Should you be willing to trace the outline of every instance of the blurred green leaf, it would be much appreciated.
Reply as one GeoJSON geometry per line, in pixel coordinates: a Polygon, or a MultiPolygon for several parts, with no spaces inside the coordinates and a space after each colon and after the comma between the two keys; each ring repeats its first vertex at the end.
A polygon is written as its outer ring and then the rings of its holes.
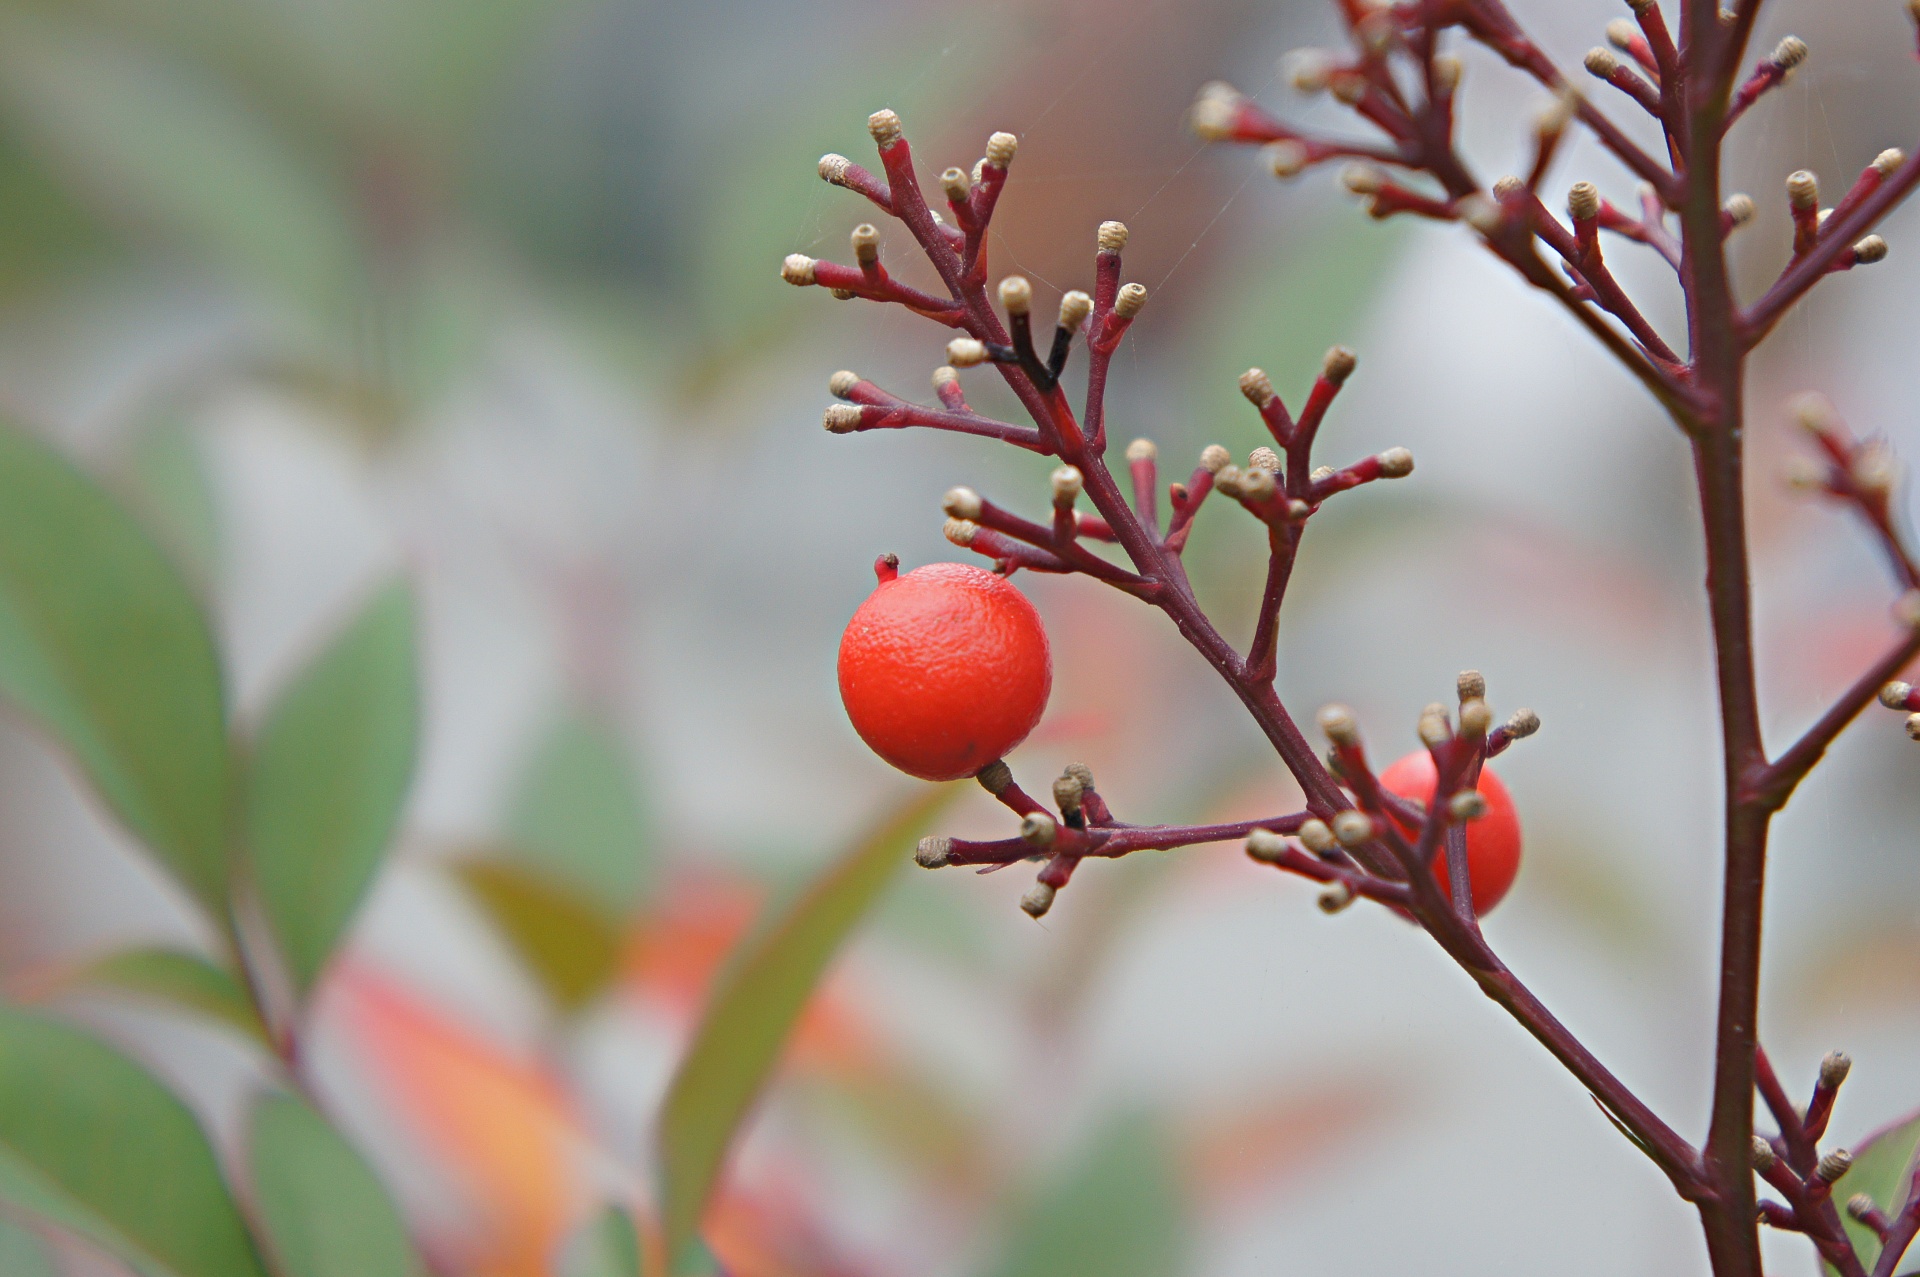
{"type": "Polygon", "coordinates": [[[402,809],[414,763],[418,713],[413,605],[406,585],[396,582],[385,587],[278,699],[256,741],[248,788],[247,835],[261,898],[298,986],[303,990],[314,982],[351,918],[387,850],[402,809]]]}
{"type": "Polygon", "coordinates": [[[326,1121],[300,1100],[279,1091],[263,1095],[253,1109],[249,1156],[258,1210],[266,1240],[287,1277],[415,1277],[422,1272],[399,1213],[365,1162],[326,1121]]]}
{"type": "Polygon", "coordinates": [[[132,518],[87,478],[39,442],[0,426],[0,692],[30,713],[71,753],[112,809],[211,910],[223,913],[226,891],[225,815],[231,779],[220,668],[207,621],[178,572],[132,518]]]}
{"type": "Polygon", "coordinates": [[[141,431],[128,458],[133,500],[157,537],[194,582],[204,588],[214,583],[218,557],[218,515],[212,483],[200,446],[184,421],[171,415],[141,431]]]}
{"type": "Polygon", "coordinates": [[[1172,1277],[1181,1272],[1191,1230],[1189,1211],[1177,1179],[1170,1142],[1153,1119],[1137,1114],[1114,1119],[1100,1131],[1052,1183],[1024,1201],[998,1263],[990,1270],[992,1277],[1057,1277],[1061,1274],[1098,1274],[1102,1277],[1172,1277]]]}
{"type": "Polygon", "coordinates": [[[557,1005],[566,1012],[579,1009],[603,989],[617,971],[622,939],[619,929],[605,913],[568,888],[553,883],[520,866],[497,860],[474,859],[456,863],[454,871],[483,907],[557,1005]]]}
{"type": "Polygon", "coordinates": [[[28,141],[108,215],[181,241],[247,279],[276,286],[320,314],[337,315],[364,271],[341,193],[261,121],[260,114],[185,59],[172,60],[105,24],[95,27],[9,7],[0,23],[0,104],[28,141]]]}
{"type": "Polygon", "coordinates": [[[839,946],[875,904],[922,829],[962,791],[959,785],[934,787],[895,807],[868,835],[832,864],[766,927],[742,943],[717,983],[701,1023],[670,1084],[660,1118],[659,1151],[666,1250],[678,1275],[690,1271],[681,1258],[696,1232],[738,1128],[777,1061],[784,1042],[839,946]]]}
{"type": "MultiPolygon", "coordinates": [[[[1898,1211],[1905,1200],[1907,1189],[1915,1170],[1916,1154],[1920,1152],[1920,1114],[1914,1114],[1874,1133],[1851,1150],[1855,1159],[1849,1171],[1833,1184],[1832,1199],[1842,1204],[1854,1195],[1864,1193],[1890,1215],[1898,1211]]],[[[1843,1221],[1864,1267],[1872,1271],[1882,1249],[1878,1238],[1871,1230],[1843,1212],[1843,1221]]]]}
{"type": "Polygon", "coordinates": [[[263,1045],[268,1043],[268,1035],[243,987],[229,970],[198,954],[163,948],[140,948],[112,954],[82,969],[74,981],[102,986],[167,1002],[199,1013],[229,1025],[263,1045]]]}
{"type": "Polygon", "coordinates": [[[643,1266],[640,1242],[632,1218],[623,1208],[609,1205],[575,1231],[566,1243],[561,1260],[559,1277],[642,1277],[643,1266]]]}
{"type": "Polygon", "coordinates": [[[0,1216],[0,1272],[9,1277],[60,1277],[60,1272],[43,1244],[30,1230],[0,1216]]]}
{"type": "Polygon", "coordinates": [[[265,1277],[207,1140],[192,1115],[172,1094],[132,1061],[93,1038],[42,1016],[0,1005],[0,1196],[98,1245],[154,1277],[265,1277]]]}
{"type": "Polygon", "coordinates": [[[520,783],[508,822],[514,854],[539,870],[554,876],[621,916],[638,898],[648,870],[645,820],[628,753],[612,725],[570,712],[554,724],[533,757],[520,783]]]}

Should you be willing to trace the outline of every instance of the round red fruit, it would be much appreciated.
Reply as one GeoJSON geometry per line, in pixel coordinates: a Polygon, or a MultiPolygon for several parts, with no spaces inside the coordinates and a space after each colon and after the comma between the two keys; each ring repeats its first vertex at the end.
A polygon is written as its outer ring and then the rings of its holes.
{"type": "Polygon", "coordinates": [[[971,565],[935,562],[894,578],[883,565],[880,584],[853,616],[842,638],[837,673],[843,702],[856,732],[877,754],[900,770],[929,781],[968,778],[1018,745],[1039,722],[1051,689],[1051,663],[1048,641],[1038,613],[1020,591],[1003,578],[971,565]]]}
{"type": "MultiPolygon", "coordinates": [[[[1508,789],[1490,769],[1482,767],[1477,787],[1487,803],[1484,815],[1467,824],[1466,851],[1475,913],[1486,914],[1506,896],[1517,874],[1521,857],[1522,836],[1518,814],[1508,789]]],[[[1430,801],[1436,786],[1436,767],[1430,754],[1423,750],[1406,755],[1378,775],[1383,787],[1395,794],[1424,805],[1430,801]]],[[[1452,900],[1443,851],[1433,862],[1434,873],[1443,892],[1452,900]]]]}

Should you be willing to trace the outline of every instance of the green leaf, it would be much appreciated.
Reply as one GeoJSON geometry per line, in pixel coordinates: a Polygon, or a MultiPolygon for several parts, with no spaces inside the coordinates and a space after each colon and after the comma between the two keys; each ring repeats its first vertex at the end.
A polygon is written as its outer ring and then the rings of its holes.
{"type": "Polygon", "coordinates": [[[129,494],[158,538],[192,580],[203,587],[215,581],[219,555],[219,520],[216,496],[204,453],[184,420],[170,415],[151,424],[139,434],[127,462],[133,491],[129,494]]]}
{"type": "Polygon", "coordinates": [[[317,978],[377,871],[399,819],[414,764],[417,718],[413,607],[406,586],[396,582],[379,592],[361,613],[279,697],[257,739],[249,779],[246,822],[249,850],[264,907],[297,984],[304,991],[317,978]]]}
{"type": "Polygon", "coordinates": [[[1017,1219],[991,1277],[1050,1277],[1070,1273],[1098,1274],[1102,1277],[1174,1277],[1181,1272],[1191,1232],[1189,1210],[1175,1175],[1172,1149],[1156,1123],[1143,1115],[1116,1118],[1101,1130],[1052,1183],[1027,1199],[1017,1219]]]}
{"type": "Polygon", "coordinates": [[[0,692],[42,724],[74,758],[114,812],[206,906],[223,913],[226,893],[225,816],[231,775],[220,667],[207,621],[180,575],[139,524],[87,478],[44,445],[0,426],[0,692]]]}
{"type": "Polygon", "coordinates": [[[575,713],[560,717],[537,750],[519,787],[508,823],[516,855],[538,869],[559,878],[619,915],[632,906],[643,886],[648,866],[644,815],[628,754],[616,731],[608,724],[575,713]]]}
{"type": "Polygon", "coordinates": [[[154,1277],[265,1277],[202,1129],[182,1103],[135,1063],[91,1037],[43,1016],[0,1005],[0,1197],[92,1241],[154,1277]]]}
{"type": "Polygon", "coordinates": [[[415,1277],[422,1272],[397,1209],[368,1166],[331,1126],[302,1101],[279,1091],[263,1095],[253,1110],[249,1153],[257,1206],[266,1239],[286,1277],[415,1277]]]}
{"type": "Polygon", "coordinates": [[[642,1253],[639,1238],[632,1219],[624,1209],[610,1205],[578,1229],[568,1240],[564,1248],[559,1268],[561,1277],[643,1277],[642,1253]]]}
{"type": "Polygon", "coordinates": [[[44,1245],[30,1230],[0,1216],[0,1272],[10,1277],[60,1277],[59,1271],[44,1245]]]}
{"type": "MultiPolygon", "coordinates": [[[[1833,1184],[1832,1199],[1842,1204],[1854,1195],[1864,1193],[1890,1215],[1898,1211],[1904,1202],[1920,1150],[1920,1113],[1915,1113],[1872,1134],[1852,1150],[1855,1159],[1849,1171],[1833,1184]]],[[[1877,1262],[1882,1245],[1873,1231],[1843,1212],[1843,1221],[1865,1268],[1871,1270],[1877,1262]]]]}
{"type": "Polygon", "coordinates": [[[617,970],[621,949],[621,933],[605,913],[571,890],[548,881],[522,867],[501,861],[476,859],[456,863],[454,871],[561,1009],[574,1012],[605,988],[617,970]]]}
{"type": "Polygon", "coordinates": [[[701,1023],[669,1086],[660,1121],[659,1151],[666,1250],[677,1274],[689,1271],[681,1258],[695,1233],[736,1131],[777,1061],[789,1032],[841,943],[874,905],[923,827],[961,791],[958,785],[943,785],[895,808],[861,841],[831,865],[767,927],[744,942],[717,983],[701,1023]]]}
{"type": "Polygon", "coordinates": [[[231,971],[198,954],[162,948],[140,948],[112,954],[84,968],[74,977],[75,981],[102,986],[158,1000],[208,1016],[237,1029],[264,1045],[269,1038],[248,996],[231,971]]]}

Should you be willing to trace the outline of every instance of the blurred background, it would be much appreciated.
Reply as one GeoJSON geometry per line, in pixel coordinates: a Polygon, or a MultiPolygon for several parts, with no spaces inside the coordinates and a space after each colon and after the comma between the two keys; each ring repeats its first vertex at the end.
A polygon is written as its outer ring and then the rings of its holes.
{"type": "MultiPolygon", "coordinates": [[[[838,707],[833,652],[879,552],[944,560],[939,494],[960,482],[1017,508],[1044,509],[1046,460],[911,431],[835,439],[819,429],[828,375],[842,366],[922,400],[946,336],[926,322],[779,283],[785,252],[840,258],[865,205],[813,175],[822,151],[868,157],[867,112],[898,109],[926,173],[974,160],[992,128],[1022,137],[992,251],[1051,298],[1090,283],[1097,222],[1131,226],[1127,270],[1154,298],[1114,365],[1112,433],[1155,437],[1173,470],[1211,441],[1243,453],[1262,438],[1233,378],[1256,363],[1297,403],[1329,343],[1357,348],[1361,367],[1321,436],[1329,463],[1404,444],[1420,459],[1412,481],[1343,497],[1313,523],[1282,629],[1280,691],[1298,713],[1346,700],[1386,758],[1414,747],[1417,711],[1478,666],[1499,712],[1533,706],[1546,727],[1500,762],[1529,833],[1519,886],[1488,930],[1513,967],[1623,1076],[1689,1135],[1705,1128],[1718,873],[1715,727],[1687,456],[1676,433],[1574,325],[1451,228],[1370,223],[1324,173],[1279,186],[1247,152],[1205,150],[1181,124],[1196,86],[1223,77],[1288,114],[1337,121],[1284,89],[1278,56],[1334,36],[1319,0],[651,3],[646,0],[8,0],[0,6],[0,407],[118,491],[198,583],[217,621],[241,721],[385,576],[402,570],[422,600],[425,739],[402,841],[320,999],[313,1066],[321,1088],[398,1195],[441,1272],[532,1277],[597,1201],[648,1193],[655,1108],[716,968],[757,919],[918,789],[865,751],[838,707]]],[[[737,1274],[1420,1274],[1705,1272],[1693,1217],[1572,1081],[1415,931],[1379,909],[1322,917],[1310,890],[1221,847],[1089,864],[1039,925],[1015,907],[1028,876],[903,873],[810,1010],[710,1219],[709,1244],[737,1274]]],[[[1858,1060],[1834,1125],[1842,1143],[1920,1105],[1920,751],[1877,709],[1851,731],[1777,824],[1763,1037],[1798,1092],[1834,1046],[1858,1060]]],[[[1778,404],[1807,388],[1918,456],[1920,217],[1895,216],[1886,263],[1831,280],[1771,338],[1752,380],[1752,487],[1766,720],[1776,742],[1799,730],[1886,642],[1889,586],[1868,537],[1779,481],[1796,441],[1778,404]]],[[[1298,796],[1237,706],[1157,615],[1087,581],[1021,578],[1054,637],[1057,689],[1043,727],[1010,761],[1028,787],[1084,760],[1122,819],[1146,822],[1288,811],[1298,796]]],[[[61,972],[130,941],[208,946],[192,912],[37,735],[10,718],[0,731],[0,976],[15,997],[52,997],[61,972]]],[[[1763,210],[1737,240],[1741,287],[1757,294],[1788,248],[1783,175],[1806,165],[1838,191],[1884,146],[1914,146],[1920,86],[1901,5],[1770,4],[1755,48],[1795,31],[1814,57],[1742,125],[1732,175],[1763,210]]],[[[152,1063],[225,1133],[260,1068],[241,1040],[112,994],[60,992],[59,1006],[152,1063]]],[[[1486,179],[1522,165],[1541,91],[1469,51],[1464,133],[1486,179]]],[[[1189,554],[1204,599],[1244,642],[1264,551],[1249,522],[1210,509],[1189,554]]],[[[1618,5],[1569,0],[1517,6],[1562,65],[1574,67],[1618,5]]],[[[1609,259],[1673,333],[1680,301],[1665,267],[1621,247],[1609,259]]],[[[1627,203],[1632,182],[1591,148],[1571,147],[1554,173],[1627,203]]],[[[1005,836],[1005,811],[969,792],[939,826],[955,835],[1005,836]]],[[[70,1274],[120,1271],[69,1246],[70,1274]]]]}

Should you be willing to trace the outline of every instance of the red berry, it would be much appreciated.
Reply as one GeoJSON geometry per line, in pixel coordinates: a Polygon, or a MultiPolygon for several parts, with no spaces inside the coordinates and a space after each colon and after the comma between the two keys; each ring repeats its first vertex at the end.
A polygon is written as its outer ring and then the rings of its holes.
{"type": "Polygon", "coordinates": [[[1045,709],[1052,682],[1048,640],[1036,610],[1018,589],[1000,577],[971,565],[935,562],[893,579],[883,567],[881,584],[854,614],[842,638],[838,661],[839,688],[851,722],[863,740],[887,762],[927,781],[967,778],[1014,748],[1032,731],[1045,709]]]}
{"type": "MultiPolygon", "coordinates": [[[[1477,787],[1487,802],[1485,814],[1467,825],[1466,851],[1475,913],[1485,914],[1504,898],[1517,875],[1521,856],[1521,827],[1515,806],[1507,788],[1490,769],[1482,767],[1477,787]]],[[[1424,805],[1430,801],[1436,786],[1436,767],[1430,754],[1423,750],[1406,755],[1378,775],[1384,789],[1424,805]]],[[[1443,851],[1433,861],[1434,874],[1443,892],[1452,900],[1443,851]]]]}

